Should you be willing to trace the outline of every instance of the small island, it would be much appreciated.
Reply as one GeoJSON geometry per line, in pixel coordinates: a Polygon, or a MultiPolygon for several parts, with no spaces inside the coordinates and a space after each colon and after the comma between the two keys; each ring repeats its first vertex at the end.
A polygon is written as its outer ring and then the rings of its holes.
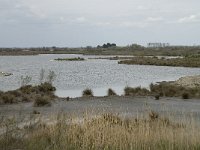
{"type": "Polygon", "coordinates": [[[53,59],[56,61],[85,61],[85,59],[83,58],[78,57],[76,58],[61,58],[53,59]]]}
{"type": "Polygon", "coordinates": [[[14,75],[12,73],[0,72],[0,78],[2,75],[2,77],[14,75]]]}

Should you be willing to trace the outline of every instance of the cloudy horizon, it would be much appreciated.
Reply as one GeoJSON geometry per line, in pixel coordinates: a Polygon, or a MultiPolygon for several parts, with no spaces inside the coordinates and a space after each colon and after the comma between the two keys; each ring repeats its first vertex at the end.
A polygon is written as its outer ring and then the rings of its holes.
{"type": "Polygon", "coordinates": [[[123,46],[134,43],[145,45],[149,42],[167,42],[173,45],[200,45],[200,31],[199,27],[200,23],[200,1],[194,0],[111,0],[75,0],[71,1],[67,0],[0,0],[0,47],[28,47],[49,46],[70,47],[93,46],[100,45],[108,42],[123,46]]]}

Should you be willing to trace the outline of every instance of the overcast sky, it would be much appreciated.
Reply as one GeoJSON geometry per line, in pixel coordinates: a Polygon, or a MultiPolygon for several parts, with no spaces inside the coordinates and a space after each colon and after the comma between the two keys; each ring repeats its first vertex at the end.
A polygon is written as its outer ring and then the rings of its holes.
{"type": "Polygon", "coordinates": [[[185,45],[191,45],[195,44],[200,45],[200,0],[0,0],[0,47],[16,47],[49,46],[60,46],[75,47],[91,45],[94,46],[108,42],[115,43],[122,46],[127,44],[136,43],[145,45],[149,42],[168,42],[172,44],[185,45]]]}

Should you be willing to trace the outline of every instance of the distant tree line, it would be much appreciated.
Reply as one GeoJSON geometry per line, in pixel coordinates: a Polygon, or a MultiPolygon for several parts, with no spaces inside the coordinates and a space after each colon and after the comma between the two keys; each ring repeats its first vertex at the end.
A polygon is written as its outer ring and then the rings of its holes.
{"type": "Polygon", "coordinates": [[[97,48],[106,48],[114,47],[118,46],[114,43],[110,44],[112,43],[108,43],[106,44],[101,45],[103,46],[98,45],[97,48]]]}

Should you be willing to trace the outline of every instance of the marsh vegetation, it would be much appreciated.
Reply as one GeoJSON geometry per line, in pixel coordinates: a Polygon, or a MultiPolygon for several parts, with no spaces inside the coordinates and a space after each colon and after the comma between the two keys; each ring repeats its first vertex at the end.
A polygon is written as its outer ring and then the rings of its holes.
{"type": "Polygon", "coordinates": [[[134,57],[134,58],[127,60],[122,60],[118,62],[119,64],[136,65],[148,65],[163,66],[167,66],[184,67],[200,67],[200,57],[191,57],[177,58],[167,59],[163,58],[159,59],[158,57],[134,57]]]}
{"type": "Polygon", "coordinates": [[[177,85],[172,82],[162,82],[158,84],[151,84],[149,88],[150,89],[138,87],[134,88],[130,87],[126,87],[124,90],[125,96],[155,96],[155,100],[156,98],[157,100],[161,97],[182,97],[183,99],[196,98],[200,98],[200,87],[192,87],[194,88],[188,87],[182,87],[184,86],[177,85]]]}
{"type": "Polygon", "coordinates": [[[200,47],[198,46],[178,46],[158,47],[155,48],[151,47],[145,47],[137,44],[133,44],[125,46],[116,46],[116,44],[111,44],[107,43],[102,46],[92,47],[93,46],[88,46],[80,48],[70,48],[66,47],[62,48],[63,47],[46,47],[26,48],[0,48],[0,55],[28,55],[49,54],[75,54],[94,55],[123,55],[144,56],[183,56],[200,54],[200,47]]]}
{"type": "Polygon", "coordinates": [[[78,57],[76,58],[59,58],[53,60],[60,61],[84,61],[86,59],[78,57]]]}
{"type": "Polygon", "coordinates": [[[55,99],[56,97],[54,93],[56,89],[52,84],[56,76],[54,72],[53,71],[49,71],[49,73],[46,77],[45,74],[45,70],[42,69],[40,75],[40,84],[36,85],[31,85],[30,83],[32,79],[32,77],[28,76],[23,77],[22,75],[20,81],[21,87],[18,89],[12,91],[8,91],[6,92],[0,91],[0,104],[10,104],[24,102],[34,102],[34,106],[38,106],[51,105],[51,101],[55,99]]]}
{"type": "Polygon", "coordinates": [[[31,121],[32,123],[28,124],[22,128],[18,128],[19,120],[18,122],[14,119],[5,119],[0,122],[0,126],[5,129],[5,133],[0,135],[0,146],[3,150],[12,149],[20,149],[33,150],[37,149],[44,150],[46,149],[53,150],[89,149],[93,150],[98,149],[103,149],[108,150],[113,149],[136,149],[140,150],[152,149],[156,150],[165,149],[174,149],[178,150],[187,149],[200,149],[200,128],[197,122],[192,119],[194,118],[186,118],[175,120],[167,118],[173,116],[163,116],[153,111],[149,111],[148,117],[143,117],[146,115],[130,118],[123,118],[115,114],[103,114],[93,118],[86,116],[80,120],[76,117],[64,114],[59,114],[55,120],[50,121],[55,123],[48,124],[40,120],[31,121]]]}

